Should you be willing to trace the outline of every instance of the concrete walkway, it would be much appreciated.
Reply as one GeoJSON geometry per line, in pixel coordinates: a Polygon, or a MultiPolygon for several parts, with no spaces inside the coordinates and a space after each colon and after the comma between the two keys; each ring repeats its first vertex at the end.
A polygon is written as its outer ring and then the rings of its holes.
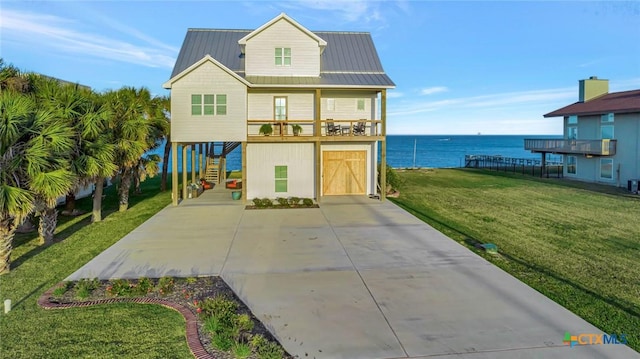
{"type": "Polygon", "coordinates": [[[320,209],[280,210],[244,210],[242,205],[226,199],[230,194],[211,191],[196,199],[188,200],[179,206],[166,208],[76,272],[69,279],[88,277],[112,278],[116,277],[220,275],[291,353],[302,358],[462,358],[466,359],[513,358],[640,358],[637,353],[622,345],[595,345],[570,348],[562,343],[564,334],[603,333],[591,325],[391,203],[356,197],[336,197],[324,199],[320,209]]]}

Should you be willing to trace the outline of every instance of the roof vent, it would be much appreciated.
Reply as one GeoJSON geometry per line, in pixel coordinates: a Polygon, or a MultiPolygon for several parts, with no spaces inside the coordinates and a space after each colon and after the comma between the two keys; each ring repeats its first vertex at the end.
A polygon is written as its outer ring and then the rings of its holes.
{"type": "Polygon", "coordinates": [[[592,76],[588,79],[593,80],[597,80],[598,79],[597,76],[592,76]]]}

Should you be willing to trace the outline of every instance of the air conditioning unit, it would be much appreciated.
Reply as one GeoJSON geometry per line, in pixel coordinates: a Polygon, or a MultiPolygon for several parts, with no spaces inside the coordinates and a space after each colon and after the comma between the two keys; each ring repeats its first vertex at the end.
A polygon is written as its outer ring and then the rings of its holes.
{"type": "Polygon", "coordinates": [[[639,186],[640,180],[636,179],[634,180],[628,180],[628,190],[633,193],[636,194],[639,192],[639,186]]]}

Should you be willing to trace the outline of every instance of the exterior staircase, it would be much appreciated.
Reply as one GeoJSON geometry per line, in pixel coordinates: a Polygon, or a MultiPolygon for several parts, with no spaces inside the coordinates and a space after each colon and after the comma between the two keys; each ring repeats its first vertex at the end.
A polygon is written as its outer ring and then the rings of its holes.
{"type": "Polygon", "coordinates": [[[205,174],[204,178],[208,182],[216,184],[220,184],[226,180],[226,155],[232,151],[240,145],[240,142],[225,142],[219,143],[213,143],[207,156],[205,174]],[[222,147],[220,152],[216,155],[216,147],[220,148],[220,146],[222,147]]]}

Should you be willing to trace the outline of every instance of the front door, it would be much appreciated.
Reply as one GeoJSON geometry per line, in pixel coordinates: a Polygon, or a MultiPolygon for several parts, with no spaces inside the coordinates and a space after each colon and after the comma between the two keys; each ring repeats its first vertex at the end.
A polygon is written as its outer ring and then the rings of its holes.
{"type": "Polygon", "coordinates": [[[366,190],[366,151],[322,151],[323,159],[323,195],[342,195],[365,194],[366,190]]]}

